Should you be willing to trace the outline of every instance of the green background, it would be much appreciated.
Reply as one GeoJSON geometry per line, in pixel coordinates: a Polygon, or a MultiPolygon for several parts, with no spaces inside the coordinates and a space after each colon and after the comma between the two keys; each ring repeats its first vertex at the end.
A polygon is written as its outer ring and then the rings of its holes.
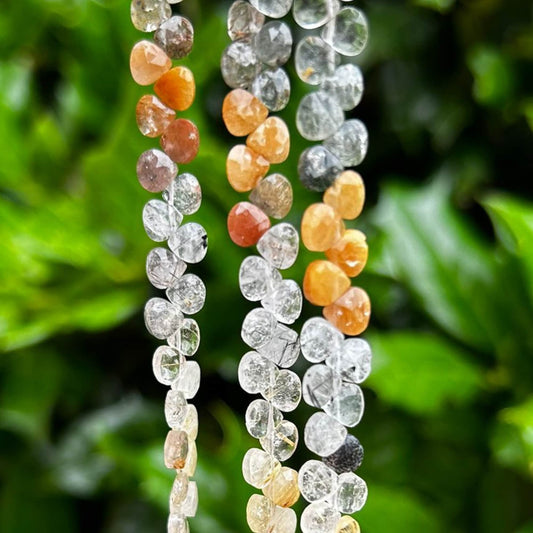
{"type": "MultiPolygon", "coordinates": [[[[367,415],[354,431],[367,450],[361,473],[370,487],[368,505],[357,515],[364,533],[532,533],[533,529],[533,207],[531,196],[533,173],[533,10],[529,0],[359,0],[371,23],[371,42],[358,61],[366,76],[366,96],[352,115],[366,122],[372,139],[368,156],[359,169],[368,185],[368,204],[363,216],[349,225],[366,231],[372,251],[368,268],[356,283],[370,292],[374,318],[366,336],[374,347],[374,372],[365,385],[367,415]]],[[[152,291],[144,275],[144,258],[151,245],[142,228],[141,209],[149,195],[139,187],[134,171],[137,156],[155,143],[141,136],[135,126],[134,107],[143,90],[130,81],[128,51],[142,35],[131,27],[128,0],[3,0],[0,4],[0,529],[4,533],[92,532],[145,533],[164,531],[167,499],[173,475],[162,466],[161,451],[166,430],[162,410],[165,391],[151,375],[151,355],[157,344],[144,330],[141,307],[152,291]]],[[[205,377],[196,403],[201,419],[197,478],[202,499],[192,532],[245,533],[245,504],[252,491],[241,478],[240,461],[246,449],[256,444],[243,430],[243,412],[251,398],[238,389],[236,365],[246,349],[239,337],[240,322],[252,305],[242,300],[237,285],[237,267],[247,252],[234,246],[226,236],[225,214],[242,196],[231,191],[224,176],[225,155],[233,143],[220,120],[221,101],[227,90],[219,74],[219,58],[228,41],[224,28],[228,2],[184,0],[181,8],[196,24],[196,47],[187,62],[194,71],[199,89],[195,106],[185,114],[197,122],[203,139],[199,156],[189,168],[202,182],[206,201],[195,219],[206,225],[211,243],[207,259],[195,269],[208,283],[208,306],[197,316],[204,337],[198,357],[205,377]]],[[[293,148],[289,161],[280,168],[293,182],[297,202],[288,220],[298,225],[304,207],[320,197],[302,190],[296,175],[297,154],[306,146],[294,128],[295,105],[306,90],[291,69],[294,98],[282,114],[292,130],[293,148]]],[[[302,252],[297,265],[286,274],[301,282],[305,263],[316,256],[302,252]]],[[[310,411],[304,406],[290,417],[302,427],[310,411]]],[[[296,467],[307,458],[303,444],[289,464],[296,467]]],[[[307,305],[305,318],[320,311],[307,305]]]]}

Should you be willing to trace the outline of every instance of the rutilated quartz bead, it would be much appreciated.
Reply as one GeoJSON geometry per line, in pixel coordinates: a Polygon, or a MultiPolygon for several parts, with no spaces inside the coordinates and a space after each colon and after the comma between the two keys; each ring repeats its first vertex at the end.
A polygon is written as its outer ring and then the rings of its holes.
{"type": "Polygon", "coordinates": [[[266,175],[270,166],[266,159],[250,148],[244,145],[236,145],[229,152],[226,163],[226,171],[228,180],[231,186],[238,192],[246,192],[251,190],[256,186],[260,179],[266,175]]]}
{"type": "Polygon", "coordinates": [[[253,494],[250,498],[247,505],[247,522],[252,532],[257,533],[266,533],[275,509],[275,505],[271,500],[264,496],[256,494],[253,494]]]}
{"type": "Polygon", "coordinates": [[[304,294],[307,300],[314,305],[321,306],[326,306],[331,304],[346,292],[350,286],[350,280],[343,270],[333,263],[329,261],[321,260],[316,260],[309,264],[306,270],[303,283],[303,288],[304,294]]]}
{"type": "Polygon", "coordinates": [[[222,112],[223,119],[227,129],[233,136],[245,136],[252,132],[268,118],[268,110],[264,104],[256,97],[248,91],[241,89],[233,89],[225,98],[223,103],[222,112]]]}
{"type": "Polygon", "coordinates": [[[175,118],[175,112],[164,104],[154,95],[144,95],[139,99],[136,109],[136,119],[138,127],[141,133],[146,136],[152,138],[160,136],[168,126],[175,118]]]}
{"type": "Polygon", "coordinates": [[[194,101],[196,88],[193,74],[191,70],[183,66],[177,66],[162,75],[155,84],[154,89],[155,92],[162,102],[171,108],[179,111],[183,111],[189,108],[194,101]]]}
{"type": "Polygon", "coordinates": [[[352,220],[359,216],[363,208],[365,200],[365,189],[363,180],[359,174],[351,170],[348,170],[341,173],[336,179],[333,185],[328,188],[324,194],[323,201],[335,209],[343,219],[352,220]]]}
{"type": "Polygon", "coordinates": [[[368,257],[368,247],[365,234],[358,230],[352,229],[347,229],[340,239],[325,253],[328,259],[337,265],[350,277],[356,277],[361,273],[366,265],[368,257]]]}
{"type": "Polygon", "coordinates": [[[189,439],[187,433],[182,430],[170,430],[167,436],[164,447],[164,458],[165,466],[170,469],[181,469],[185,466],[189,452],[189,439]]]}
{"type": "Polygon", "coordinates": [[[228,228],[228,232],[233,242],[239,246],[248,247],[257,243],[261,237],[270,227],[270,221],[263,211],[256,206],[248,202],[240,202],[233,207],[228,216],[227,224],[228,228]]]}
{"type": "Polygon", "coordinates": [[[290,149],[290,135],[286,123],[278,117],[269,117],[253,132],[249,135],[246,142],[247,146],[264,157],[268,161],[273,164],[281,163],[287,159],[290,149]]]}
{"type": "Polygon", "coordinates": [[[368,326],[370,320],[371,310],[371,304],[368,295],[363,289],[356,287],[352,287],[332,304],[323,309],[323,313],[325,318],[344,334],[354,336],[358,335],[364,332],[368,326]]]}
{"type": "Polygon", "coordinates": [[[186,119],[178,118],[169,125],[161,137],[161,145],[163,149],[172,160],[179,164],[183,164],[190,163],[196,156],[198,152],[200,142],[198,129],[194,123],[186,119]]]}
{"type": "Polygon", "coordinates": [[[302,241],[309,251],[325,251],[331,248],[341,236],[344,230],[344,224],[339,214],[329,205],[322,203],[316,203],[308,207],[304,213],[301,224],[301,233],[302,241]]]}
{"type": "Polygon", "coordinates": [[[274,476],[270,481],[263,489],[264,495],[270,499],[275,504],[281,507],[292,507],[298,500],[300,496],[300,492],[298,486],[298,472],[288,467],[282,467],[274,476]]]}
{"type": "Polygon", "coordinates": [[[130,59],[130,69],[134,81],[140,85],[150,85],[154,83],[166,72],[171,68],[172,64],[171,60],[163,50],[155,44],[147,40],[143,40],[135,44],[131,52],[130,59]]]}
{"type": "Polygon", "coordinates": [[[336,526],[335,533],[361,533],[360,527],[357,521],[350,516],[346,515],[342,516],[336,526]]]}
{"type": "Polygon", "coordinates": [[[250,201],[259,207],[268,215],[277,219],[282,219],[288,214],[292,206],[293,200],[293,193],[292,186],[288,179],[278,173],[274,173],[261,180],[253,190],[250,195],[250,201]]]}

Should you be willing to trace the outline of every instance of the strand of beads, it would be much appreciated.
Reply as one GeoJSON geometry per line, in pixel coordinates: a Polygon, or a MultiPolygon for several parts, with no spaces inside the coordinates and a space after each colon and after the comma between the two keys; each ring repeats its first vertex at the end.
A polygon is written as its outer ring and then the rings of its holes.
{"type": "Polygon", "coordinates": [[[162,194],[162,199],[149,199],[143,210],[144,227],[150,239],[159,243],[167,241],[168,247],[157,247],[149,252],[146,264],[147,277],[153,286],[166,291],[166,298],[158,297],[149,299],[144,310],[146,327],[153,336],[167,342],[155,351],[152,362],[154,375],[159,382],[170,387],[165,400],[165,416],[170,429],[164,445],[164,464],[177,473],[170,495],[168,533],[189,533],[188,517],[195,517],[198,503],[197,484],[190,479],[195,473],[197,456],[195,440],[198,432],[198,416],[196,408],[187,402],[195,396],[200,386],[200,368],[197,362],[190,360],[199,347],[200,331],[196,320],[183,316],[196,314],[204,305],[206,294],[205,285],[197,275],[185,272],[188,265],[200,262],[207,253],[207,237],[203,226],[193,222],[182,224],[184,216],[194,214],[200,207],[202,196],[200,185],[196,177],[189,173],[178,174],[178,165],[189,163],[195,158],[199,147],[199,135],[196,126],[190,120],[176,117],[176,111],[184,111],[192,105],[196,93],[193,73],[183,65],[172,68],[172,59],[182,59],[190,53],[193,45],[193,28],[189,20],[179,15],[172,16],[171,0],[132,0],[131,16],[134,27],[143,32],[155,32],[153,41],[143,40],[134,45],[130,59],[130,70],[135,81],[142,86],[154,85],[156,95],[146,94],[138,101],[136,112],[137,124],[142,134],[150,138],[159,138],[163,151],[153,148],[143,153],[138,159],[137,174],[140,184],[149,192],[162,194]]]}
{"type": "Polygon", "coordinates": [[[358,230],[346,229],[343,220],[354,220],[361,214],[365,197],[364,183],[359,174],[345,168],[359,165],[367,154],[368,136],[365,126],[357,119],[345,120],[345,112],[357,107],[363,93],[363,77],[358,67],[350,63],[340,64],[340,56],[355,56],[365,48],[368,35],[366,19],[360,11],[350,6],[341,6],[337,0],[295,0],[293,8],[294,20],[304,29],[321,29],[320,35],[307,35],[298,43],[295,54],[295,65],[298,77],[318,89],[306,95],[299,104],[296,120],[297,129],[306,140],[323,142],[307,149],[301,154],[298,169],[301,182],[310,190],[324,192],[323,201],[310,206],[303,215],[301,227],[302,242],[310,251],[325,252],[327,258],[314,261],[307,266],[303,286],[305,298],[314,305],[322,306],[324,317],[310,318],[301,330],[301,349],[304,356],[312,364],[303,378],[303,396],[306,403],[321,410],[310,416],[304,431],[304,440],[308,449],[323,459],[307,461],[299,471],[299,484],[302,496],[310,503],[301,516],[302,533],[360,533],[359,524],[349,515],[363,508],[367,497],[367,483],[354,473],[362,463],[363,449],[358,440],[347,432],[347,427],[355,427],[362,418],[364,407],[363,393],[359,385],[370,373],[371,351],[364,339],[344,337],[360,335],[367,328],[370,316],[370,301],[364,289],[351,286],[350,278],[357,276],[365,266],[368,252],[365,235],[358,230]]]}
{"type": "Polygon", "coordinates": [[[228,231],[233,242],[242,247],[257,245],[258,255],[250,255],[242,262],[239,274],[239,283],[242,294],[247,300],[262,303],[244,318],[241,335],[244,341],[252,350],[242,357],[239,367],[239,383],[249,394],[261,394],[263,398],[252,401],[246,412],[246,426],[250,434],[259,440],[261,448],[250,448],[243,460],[243,474],[246,481],[264,493],[251,495],[247,507],[247,518],[250,529],[255,533],[295,533],[298,519],[291,508],[300,497],[297,471],[280,464],[294,454],[298,440],[298,430],[293,423],[283,418],[283,413],[295,410],[301,400],[301,380],[289,368],[297,361],[300,351],[298,335],[290,326],[300,317],[303,295],[296,281],[283,279],[280,271],[293,265],[298,255],[299,240],[297,231],[292,225],[282,222],[272,227],[269,217],[282,220],[291,210],[293,196],[291,183],[278,172],[266,176],[271,164],[281,163],[287,158],[290,146],[289,132],[286,125],[279,117],[269,116],[269,111],[278,111],[287,105],[290,93],[289,79],[281,66],[291,55],[292,37],[289,27],[277,21],[265,22],[265,16],[277,17],[285,15],[290,8],[282,9],[279,2],[274,9],[264,9],[267,2],[237,0],[230,8],[228,19],[228,32],[233,41],[222,56],[222,72],[227,84],[234,89],[224,98],[223,118],[229,132],[236,136],[247,136],[246,143],[236,146],[230,151],[227,161],[227,178],[237,192],[250,192],[249,202],[240,202],[229,212],[228,231]]]}

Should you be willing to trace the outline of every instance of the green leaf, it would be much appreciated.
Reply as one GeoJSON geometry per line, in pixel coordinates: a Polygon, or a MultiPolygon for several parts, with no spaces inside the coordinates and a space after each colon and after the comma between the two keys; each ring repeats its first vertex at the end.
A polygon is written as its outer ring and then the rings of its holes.
{"type": "Polygon", "coordinates": [[[431,9],[444,13],[448,12],[453,6],[455,4],[455,0],[414,0],[414,4],[431,9]]]}

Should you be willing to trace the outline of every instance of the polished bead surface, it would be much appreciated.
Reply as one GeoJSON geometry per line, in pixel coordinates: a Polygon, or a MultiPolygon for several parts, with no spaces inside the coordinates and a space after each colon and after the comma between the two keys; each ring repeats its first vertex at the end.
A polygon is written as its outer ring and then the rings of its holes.
{"type": "Polygon", "coordinates": [[[226,84],[233,88],[246,88],[250,86],[256,76],[258,61],[255,49],[249,41],[245,40],[232,42],[225,50],[222,56],[221,63],[221,70],[222,76],[226,84]]]}
{"type": "Polygon", "coordinates": [[[358,230],[349,229],[344,232],[342,236],[330,249],[325,252],[328,259],[337,265],[350,277],[356,277],[361,273],[366,265],[368,258],[368,246],[366,240],[366,236],[358,230]]]}
{"type": "Polygon", "coordinates": [[[290,57],[293,43],[291,30],[287,24],[279,21],[271,21],[263,26],[256,36],[255,39],[256,52],[259,60],[268,65],[273,67],[280,66],[286,63],[290,57]]]}
{"type": "Polygon", "coordinates": [[[272,361],[257,352],[251,351],[246,354],[241,358],[238,369],[238,377],[241,388],[246,392],[250,394],[262,393],[263,391],[272,386],[278,374],[278,370],[272,361]]]}
{"type": "Polygon", "coordinates": [[[161,138],[161,145],[163,149],[171,159],[179,164],[186,164],[191,162],[196,156],[199,149],[200,139],[198,129],[194,123],[186,119],[179,118],[171,123],[164,132],[161,138]]]}
{"type": "Polygon", "coordinates": [[[250,195],[250,201],[264,211],[267,215],[277,219],[282,219],[288,214],[292,206],[293,200],[293,192],[291,184],[287,178],[280,174],[276,173],[268,176],[261,180],[252,191],[250,195]]]}
{"type": "Polygon", "coordinates": [[[302,533],[334,533],[336,525],[340,519],[341,514],[328,503],[324,502],[314,502],[305,508],[302,514],[300,524],[302,533]]]}
{"type": "Polygon", "coordinates": [[[174,285],[184,273],[186,269],[186,264],[174,255],[169,249],[159,247],[151,250],[147,256],[146,267],[147,277],[154,287],[161,289],[166,289],[174,285]]]}
{"type": "Polygon", "coordinates": [[[290,10],[292,4],[292,0],[250,0],[250,3],[259,11],[265,15],[272,18],[280,18],[286,15],[290,10]]]}
{"type": "Polygon", "coordinates": [[[273,477],[265,487],[263,487],[263,494],[267,497],[276,505],[282,507],[291,507],[299,500],[300,492],[298,486],[298,472],[293,469],[286,467],[282,467],[273,477]]]}
{"type": "Polygon", "coordinates": [[[265,69],[257,75],[252,82],[251,89],[252,93],[271,111],[279,111],[285,108],[289,102],[291,91],[291,86],[289,77],[283,68],[265,69]]]}
{"type": "Polygon", "coordinates": [[[187,414],[188,405],[182,392],[172,389],[167,392],[164,409],[165,417],[168,426],[173,429],[182,429],[181,426],[185,421],[187,414]]]}
{"type": "Polygon", "coordinates": [[[263,157],[272,164],[281,163],[287,159],[290,149],[290,135],[286,123],[278,117],[269,117],[253,132],[249,135],[246,141],[247,146],[263,157]]]}
{"type": "Polygon", "coordinates": [[[263,157],[247,146],[243,145],[236,145],[229,152],[226,163],[226,171],[228,180],[231,186],[238,192],[246,192],[252,190],[257,184],[261,178],[267,174],[270,166],[269,162],[263,157]]]}
{"type": "Polygon", "coordinates": [[[145,305],[144,314],[145,324],[148,331],[155,337],[162,340],[171,336],[174,332],[178,330],[182,323],[183,316],[179,311],[176,306],[167,300],[158,297],[149,299],[145,305]]]}
{"type": "Polygon", "coordinates": [[[192,71],[186,67],[182,66],[178,66],[173,68],[161,76],[154,85],[154,90],[157,95],[164,104],[171,108],[179,111],[183,111],[189,108],[192,104],[195,98],[196,88],[194,77],[192,71]]]}
{"type": "Polygon", "coordinates": [[[139,30],[145,32],[153,32],[165,21],[171,16],[171,9],[166,0],[132,0],[130,9],[131,19],[134,27],[139,30]]]}
{"type": "Polygon", "coordinates": [[[168,346],[161,346],[156,349],[152,361],[153,372],[158,382],[159,382],[165,385],[172,385],[178,379],[181,368],[185,362],[182,356],[175,350],[168,346]]]}
{"type": "Polygon", "coordinates": [[[307,360],[313,363],[318,363],[323,361],[332,359],[335,355],[341,351],[343,344],[344,336],[326,320],[320,317],[313,317],[305,322],[302,328],[300,339],[302,353],[307,360]]]}
{"type": "Polygon", "coordinates": [[[259,348],[269,342],[273,337],[276,331],[277,322],[273,314],[264,309],[258,308],[249,312],[245,318],[242,325],[241,335],[244,342],[249,346],[253,348],[259,348]]]}
{"type": "Polygon", "coordinates": [[[144,228],[149,238],[156,242],[161,242],[167,240],[170,236],[179,226],[183,219],[183,215],[172,206],[160,200],[152,199],[145,204],[142,215],[144,228]]]}
{"type": "Polygon", "coordinates": [[[335,180],[344,169],[340,160],[330,151],[323,146],[317,145],[308,148],[302,152],[298,165],[298,171],[300,180],[307,189],[320,192],[325,190],[334,183],[335,180]]]}
{"type": "Polygon", "coordinates": [[[302,386],[299,376],[295,373],[287,369],[283,369],[278,372],[271,386],[262,391],[264,398],[270,401],[273,406],[284,412],[294,411],[300,402],[302,394],[302,386]]]}
{"type": "Polygon", "coordinates": [[[233,40],[249,38],[256,34],[260,30],[264,23],[265,19],[264,15],[258,11],[248,2],[244,0],[236,0],[231,6],[228,13],[227,24],[228,36],[233,40]]]}
{"type": "Polygon", "coordinates": [[[332,75],[324,79],[321,89],[328,94],[331,98],[335,99],[342,109],[346,111],[352,110],[360,103],[364,89],[364,82],[361,70],[355,65],[348,63],[339,66],[332,75]]]}
{"type": "Polygon", "coordinates": [[[314,29],[323,25],[334,16],[336,12],[335,7],[335,2],[331,0],[294,0],[293,9],[293,15],[296,22],[299,26],[305,29],[314,29]]]}
{"type": "Polygon", "coordinates": [[[339,128],[344,120],[344,112],[336,100],[331,98],[329,94],[323,91],[317,91],[306,95],[300,101],[296,117],[296,123],[298,130],[303,137],[308,140],[317,141],[323,140],[333,135],[339,128]]]}
{"type": "Polygon", "coordinates": [[[186,518],[180,514],[170,514],[168,519],[167,526],[167,533],[189,533],[190,531],[188,522],[186,518]]]}
{"type": "Polygon", "coordinates": [[[139,100],[136,107],[136,117],[137,125],[141,133],[146,136],[152,138],[159,137],[165,130],[168,126],[175,118],[175,111],[171,109],[164,104],[154,95],[144,95],[139,100]]]}
{"type": "Polygon", "coordinates": [[[199,223],[188,223],[179,227],[171,236],[168,241],[169,248],[181,259],[187,263],[194,264],[203,260],[207,252],[208,240],[206,230],[199,223]]]}
{"type": "Polygon", "coordinates": [[[282,413],[275,407],[271,403],[261,399],[259,399],[252,402],[247,409],[245,416],[245,421],[246,427],[251,436],[258,439],[264,437],[269,431],[274,429],[283,419],[282,413]]]}
{"type": "Polygon", "coordinates": [[[313,452],[322,457],[329,456],[338,450],[344,443],[347,435],[347,430],[343,425],[328,415],[322,412],[317,412],[310,417],[306,424],[304,432],[304,440],[308,449],[313,452]],[[323,437],[327,435],[327,440],[323,437]]]}
{"type": "Polygon", "coordinates": [[[330,261],[316,260],[309,264],[304,275],[303,286],[304,295],[307,300],[314,305],[321,306],[331,305],[337,299],[347,291],[351,284],[349,278],[343,270],[330,261]]]}
{"type": "Polygon", "coordinates": [[[195,397],[199,389],[201,380],[201,370],[199,364],[195,361],[185,361],[181,368],[177,379],[172,386],[175,390],[181,391],[186,399],[191,399],[195,397]]]}
{"type": "Polygon", "coordinates": [[[298,443],[298,431],[296,426],[291,421],[284,420],[271,432],[270,432],[264,437],[260,439],[260,443],[264,450],[270,454],[276,459],[280,461],[287,461],[294,453],[298,443]]]}
{"type": "Polygon", "coordinates": [[[203,308],[206,297],[206,287],[202,280],[194,274],[184,274],[171,288],[167,290],[167,295],[170,301],[178,307],[182,313],[190,315],[198,312],[203,308]]]}
{"type": "Polygon", "coordinates": [[[273,533],[295,533],[297,528],[297,515],[292,509],[279,506],[276,506],[271,521],[269,525],[269,530],[273,533]]]}
{"type": "Polygon", "coordinates": [[[190,318],[184,318],[180,328],[171,336],[167,340],[170,346],[171,346],[180,352],[179,353],[187,357],[191,357],[198,351],[201,336],[199,327],[196,321],[190,318]]]}
{"type": "Polygon", "coordinates": [[[177,165],[162,151],[155,149],[151,149],[142,153],[138,159],[136,171],[140,183],[143,188],[150,192],[161,192],[169,186],[176,176],[178,171],[177,165]]]}
{"type": "Polygon", "coordinates": [[[275,504],[268,498],[262,495],[253,494],[250,498],[247,505],[246,512],[248,525],[253,533],[266,533],[269,529],[269,525],[274,514],[275,504]]]}
{"type": "Polygon", "coordinates": [[[248,202],[240,202],[234,206],[228,214],[227,225],[229,235],[232,241],[239,246],[244,247],[248,247],[257,243],[261,237],[270,228],[270,221],[267,215],[260,209],[256,206],[248,202]]]}
{"type": "Polygon", "coordinates": [[[336,327],[342,332],[347,335],[355,336],[364,332],[368,326],[370,320],[371,310],[371,305],[370,300],[367,294],[364,290],[357,287],[353,287],[332,304],[323,309],[324,316],[336,327]]]}
{"type": "Polygon", "coordinates": [[[348,170],[341,173],[332,185],[325,191],[323,199],[325,203],[333,207],[343,219],[352,220],[358,217],[362,211],[365,200],[365,188],[363,180],[359,174],[351,170],[348,170]]]}
{"type": "Polygon", "coordinates": [[[243,459],[242,467],[243,477],[248,484],[261,490],[281,468],[280,462],[264,450],[256,448],[253,448],[247,451],[243,459]]]}
{"type": "Polygon", "coordinates": [[[281,275],[278,270],[273,267],[264,259],[258,256],[248,256],[242,261],[239,272],[239,284],[242,295],[248,300],[253,301],[258,301],[264,298],[273,289],[275,285],[281,281],[281,275]]]}
{"type": "Polygon", "coordinates": [[[326,360],[326,364],[336,371],[341,376],[343,380],[349,383],[362,383],[369,375],[371,371],[372,355],[371,349],[368,343],[364,340],[360,338],[345,339],[342,349],[333,354],[326,360]]]}
{"type": "Polygon", "coordinates": [[[189,485],[189,479],[187,475],[182,471],[178,470],[175,477],[171,491],[169,502],[170,514],[179,514],[181,510],[181,507],[187,497],[189,485]]]}
{"type": "Polygon", "coordinates": [[[339,521],[336,526],[335,533],[361,533],[360,527],[357,521],[350,516],[344,515],[339,521]]]}
{"type": "Polygon", "coordinates": [[[271,312],[279,322],[286,324],[293,324],[299,317],[301,313],[303,302],[302,292],[299,285],[293,280],[281,280],[262,301],[263,307],[271,312]]]}
{"type": "Polygon", "coordinates": [[[339,476],[337,492],[334,499],[334,504],[337,510],[342,513],[351,514],[362,509],[366,502],[368,494],[368,489],[365,481],[354,473],[344,473],[339,476]]]}
{"type": "Polygon", "coordinates": [[[170,469],[180,469],[184,467],[189,450],[189,440],[186,432],[181,430],[170,430],[167,436],[164,447],[164,462],[166,467],[170,469]]]}
{"type": "Polygon", "coordinates": [[[343,382],[337,392],[328,403],[323,406],[324,411],[340,423],[348,427],[354,427],[361,421],[364,411],[364,397],[361,389],[357,384],[343,382]]]}
{"type": "Polygon", "coordinates": [[[301,40],[296,47],[295,56],[295,65],[296,71],[301,80],[311,85],[319,85],[328,77],[332,75],[339,60],[335,50],[321,38],[317,36],[308,36],[301,40]]]}
{"type": "Polygon", "coordinates": [[[172,64],[170,59],[164,51],[157,45],[149,41],[144,40],[135,44],[130,55],[130,71],[135,82],[144,86],[153,84],[166,72],[171,68],[172,64]]]}
{"type": "Polygon", "coordinates": [[[355,56],[361,53],[366,46],[368,39],[368,23],[363,13],[358,9],[351,7],[343,7],[337,14],[328,24],[324,29],[322,36],[336,51],[345,56],[355,56]]]}
{"type": "Polygon", "coordinates": [[[202,190],[198,179],[193,175],[189,173],[183,173],[176,178],[163,193],[163,199],[173,205],[180,212],[184,215],[191,215],[198,211],[201,205],[202,199],[202,190]]]}
{"type": "Polygon", "coordinates": [[[299,485],[302,496],[309,502],[321,501],[330,497],[336,492],[338,476],[334,471],[322,462],[317,460],[309,460],[301,466],[299,473],[299,485]]]}
{"type": "Polygon", "coordinates": [[[171,59],[180,59],[185,58],[191,52],[194,41],[194,31],[193,26],[187,18],[180,16],[174,16],[162,23],[155,33],[154,38],[155,42],[164,50],[171,59]]]}
{"type": "Polygon", "coordinates": [[[189,438],[189,451],[183,470],[189,477],[193,477],[196,471],[198,459],[198,455],[197,448],[195,441],[189,438]]]}
{"type": "Polygon", "coordinates": [[[223,102],[222,115],[226,127],[231,134],[235,136],[242,136],[247,135],[254,131],[257,127],[265,121],[268,116],[268,109],[258,98],[251,93],[243,89],[235,89],[227,94],[223,102]]]}
{"type": "Polygon", "coordinates": [[[340,216],[332,207],[322,203],[317,203],[308,207],[304,213],[301,224],[301,231],[302,241],[308,250],[313,251],[325,251],[331,248],[338,240],[341,236],[344,230],[344,225],[340,216]]]}
{"type": "Polygon", "coordinates": [[[300,348],[298,334],[293,330],[279,323],[273,337],[268,343],[257,349],[261,354],[280,367],[285,368],[291,367],[297,360],[300,352],[300,348]]]}
{"type": "Polygon", "coordinates": [[[353,119],[345,121],[335,133],[324,141],[324,146],[339,159],[345,167],[358,165],[365,159],[368,148],[368,133],[366,128],[360,120],[353,119]]]}
{"type": "Polygon", "coordinates": [[[338,474],[350,472],[357,470],[362,464],[364,456],[364,450],[358,439],[352,435],[348,434],[344,443],[338,450],[331,455],[323,458],[323,462],[338,474]]]}
{"type": "Polygon", "coordinates": [[[310,367],[306,372],[303,379],[303,396],[304,400],[308,405],[319,408],[323,408],[326,404],[330,403],[339,392],[341,388],[341,379],[339,375],[335,373],[332,369],[322,364],[317,364],[310,367]]]}
{"type": "Polygon", "coordinates": [[[282,270],[290,268],[294,263],[298,255],[299,247],[299,236],[297,231],[291,224],[285,223],[281,223],[272,227],[262,236],[257,245],[258,252],[274,267],[282,270]]]}

